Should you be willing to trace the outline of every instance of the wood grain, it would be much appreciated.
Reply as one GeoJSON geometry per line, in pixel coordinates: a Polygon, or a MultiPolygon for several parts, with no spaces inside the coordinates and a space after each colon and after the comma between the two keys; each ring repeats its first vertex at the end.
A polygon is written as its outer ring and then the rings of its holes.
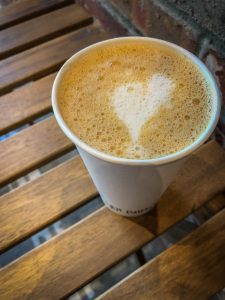
{"type": "Polygon", "coordinates": [[[109,37],[98,24],[94,24],[57,38],[53,40],[20,53],[4,60],[0,61],[0,94],[8,92],[13,88],[24,83],[41,77],[57,70],[62,64],[68,58],[78,51],[91,44],[105,39],[109,37]]]}
{"type": "Polygon", "coordinates": [[[207,299],[225,286],[225,256],[224,252],[225,246],[225,209],[221,212],[185,238],[161,254],[152,261],[139,269],[126,280],[114,287],[99,299],[109,300],[124,299],[140,300],[149,299],[169,299],[174,300],[183,299],[191,300],[207,299]]]}
{"type": "Polygon", "coordinates": [[[1,97],[0,98],[0,134],[3,134],[19,126],[29,122],[43,114],[47,113],[51,111],[51,91],[54,78],[56,74],[54,73],[39,80],[32,82],[1,97]]]}
{"type": "Polygon", "coordinates": [[[0,206],[1,215],[0,222],[0,251],[1,251],[34,232],[79,206],[98,194],[82,162],[81,158],[78,155],[77,157],[64,163],[43,175],[39,178],[29,183],[21,188],[19,188],[1,197],[0,206]]]}
{"type": "Polygon", "coordinates": [[[0,31],[0,59],[1,59],[32,47],[42,42],[47,41],[54,38],[58,36],[87,25],[92,23],[92,17],[81,7],[75,4],[73,4],[49,13],[14,26],[4,30],[0,31]]]}
{"type": "Polygon", "coordinates": [[[106,208],[102,208],[79,223],[71,227],[64,232],[4,268],[0,276],[0,293],[4,299],[58,299],[67,295],[89,281],[121,259],[139,248],[155,237],[154,232],[159,232],[158,227],[163,232],[209,200],[209,196],[216,194],[225,188],[224,176],[225,168],[225,153],[214,141],[200,148],[187,162],[186,165],[173,184],[166,192],[156,207],[148,215],[137,218],[124,218],[111,212],[106,208]],[[206,178],[210,173],[212,183],[204,186],[204,193],[201,187],[206,182],[206,178]],[[197,166],[189,174],[193,164],[197,166]],[[171,192],[176,191],[171,200],[171,192]],[[190,193],[193,197],[186,197],[190,193]],[[186,183],[184,192],[184,182],[186,183]]]}
{"type": "Polygon", "coordinates": [[[42,164],[47,162],[76,147],[65,136],[57,124],[54,118],[51,117],[23,130],[14,136],[0,143],[0,151],[1,155],[0,164],[0,184],[1,186],[14,179],[36,168],[42,164]]]}
{"type": "Polygon", "coordinates": [[[0,11],[0,30],[27,20],[29,19],[48,12],[74,2],[71,0],[47,0],[49,1],[41,0],[21,0],[1,8],[0,11]]]}

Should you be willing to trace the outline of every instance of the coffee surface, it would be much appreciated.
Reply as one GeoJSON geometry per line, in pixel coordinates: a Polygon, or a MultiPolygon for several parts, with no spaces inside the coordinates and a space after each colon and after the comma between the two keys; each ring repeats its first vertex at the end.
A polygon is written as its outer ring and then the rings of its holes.
{"type": "Polygon", "coordinates": [[[212,113],[212,96],[207,82],[194,64],[188,60],[185,56],[157,43],[127,41],[98,48],[79,57],[73,65],[67,66],[58,91],[59,104],[62,115],[65,121],[70,128],[80,139],[96,149],[115,156],[134,159],[145,159],[161,157],[174,153],[193,143],[206,128],[212,113]]]}

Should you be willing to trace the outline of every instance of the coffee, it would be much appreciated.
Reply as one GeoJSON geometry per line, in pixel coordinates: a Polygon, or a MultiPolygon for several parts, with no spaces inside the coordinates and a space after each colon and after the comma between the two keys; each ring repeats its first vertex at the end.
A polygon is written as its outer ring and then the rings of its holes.
{"type": "Polygon", "coordinates": [[[145,159],[161,157],[174,153],[186,147],[194,142],[206,128],[212,115],[212,95],[206,80],[196,66],[182,54],[175,51],[154,41],[148,42],[138,42],[129,40],[114,44],[101,46],[82,55],[72,64],[68,66],[64,73],[58,92],[59,106],[63,118],[71,130],[82,140],[96,149],[115,156],[134,159],[145,159]]]}

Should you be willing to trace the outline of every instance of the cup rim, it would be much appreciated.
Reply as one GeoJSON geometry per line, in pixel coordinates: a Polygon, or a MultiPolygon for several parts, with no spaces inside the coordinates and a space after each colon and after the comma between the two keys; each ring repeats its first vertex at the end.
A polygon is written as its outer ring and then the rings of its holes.
{"type": "Polygon", "coordinates": [[[202,145],[209,137],[213,132],[219,119],[221,106],[221,94],[214,77],[204,63],[196,56],[187,50],[173,43],[154,38],[146,37],[135,37],[123,37],[108,39],[91,45],[77,52],[66,61],[60,69],[57,74],[53,84],[51,97],[52,101],[52,106],[55,117],[61,129],[74,144],[95,157],[105,161],[118,164],[143,166],[156,165],[164,165],[181,159],[187,156],[202,145]],[[89,145],[76,136],[68,126],[61,115],[57,99],[57,91],[60,85],[61,79],[68,66],[85,53],[95,48],[122,41],[130,41],[148,41],[157,43],[173,49],[183,54],[195,64],[201,70],[209,84],[213,96],[215,108],[207,127],[199,137],[198,139],[186,147],[177,152],[159,158],[145,159],[133,159],[117,157],[98,150],[89,145]]]}

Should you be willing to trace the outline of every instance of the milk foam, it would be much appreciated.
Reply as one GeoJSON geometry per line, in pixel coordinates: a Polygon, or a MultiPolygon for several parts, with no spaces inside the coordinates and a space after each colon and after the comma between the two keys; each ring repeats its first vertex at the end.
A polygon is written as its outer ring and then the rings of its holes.
{"type": "Polygon", "coordinates": [[[139,136],[140,130],[144,123],[155,114],[156,114],[161,106],[171,107],[170,95],[172,90],[175,86],[172,80],[161,74],[154,74],[149,80],[146,87],[143,83],[138,82],[122,85],[116,88],[115,89],[112,98],[113,106],[119,118],[125,123],[128,128],[134,143],[138,140],[139,136]]]}

